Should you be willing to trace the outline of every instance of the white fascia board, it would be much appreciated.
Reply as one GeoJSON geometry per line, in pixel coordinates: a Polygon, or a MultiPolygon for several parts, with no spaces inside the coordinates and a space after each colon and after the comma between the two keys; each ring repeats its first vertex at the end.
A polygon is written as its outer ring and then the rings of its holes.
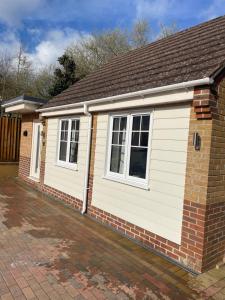
{"type": "MultiPolygon", "coordinates": [[[[58,111],[43,112],[41,113],[41,117],[50,117],[66,115],[81,114],[83,114],[84,111],[83,106],[81,106],[77,108],[65,109],[65,108],[58,111]]],[[[38,111],[37,109],[36,111],[38,111]]]]}
{"type": "Polygon", "coordinates": [[[161,87],[153,88],[125,94],[103,98],[82,102],[70,104],[62,105],[54,107],[39,109],[36,111],[39,112],[58,111],[60,110],[73,108],[82,106],[85,104],[88,106],[95,104],[99,104],[100,103],[117,101],[125,99],[131,99],[139,96],[140,97],[144,97],[148,95],[166,92],[171,91],[175,91],[181,89],[187,89],[195,86],[211,84],[215,81],[211,78],[207,77],[202,79],[184,82],[176,84],[169,85],[161,87]]]}
{"type": "Polygon", "coordinates": [[[5,112],[8,113],[20,113],[22,114],[31,112],[35,112],[35,111],[37,108],[37,106],[33,104],[29,103],[30,104],[26,103],[17,103],[19,104],[15,104],[12,106],[5,107],[5,112]]]}
{"type": "MultiPolygon", "coordinates": [[[[176,91],[172,91],[155,94],[156,95],[151,95],[144,97],[137,96],[130,99],[123,99],[116,101],[105,102],[99,103],[95,103],[88,105],[88,112],[93,113],[91,112],[111,111],[115,110],[132,109],[144,107],[151,107],[168,104],[181,103],[187,102],[193,100],[194,92],[192,87],[188,89],[181,89],[176,91]]],[[[66,109],[62,109],[58,111],[42,112],[41,115],[43,117],[50,117],[67,115],[80,114],[84,114],[84,107],[86,107],[86,103],[81,106],[76,108],[66,109]]]]}
{"type": "Polygon", "coordinates": [[[32,104],[37,106],[37,107],[43,104],[40,103],[40,104],[37,102],[27,100],[19,99],[20,100],[16,100],[12,102],[8,103],[2,104],[2,107],[7,108],[5,107],[9,107],[20,104],[32,104]]]}

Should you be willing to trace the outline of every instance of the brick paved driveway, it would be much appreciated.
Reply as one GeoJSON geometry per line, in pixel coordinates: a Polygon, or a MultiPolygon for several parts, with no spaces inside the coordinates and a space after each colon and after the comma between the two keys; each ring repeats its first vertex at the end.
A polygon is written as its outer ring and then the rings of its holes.
{"type": "Polygon", "coordinates": [[[13,179],[0,180],[0,295],[1,299],[116,299],[225,299],[225,268],[214,270],[197,278],[162,258],[144,249],[97,223],[54,200],[48,198],[13,179]]]}

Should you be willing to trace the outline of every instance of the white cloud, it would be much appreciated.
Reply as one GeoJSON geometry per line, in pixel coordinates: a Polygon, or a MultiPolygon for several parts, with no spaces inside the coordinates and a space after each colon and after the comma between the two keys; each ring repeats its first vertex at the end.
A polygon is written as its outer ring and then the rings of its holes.
{"type": "MultiPolygon", "coordinates": [[[[35,68],[39,68],[56,63],[58,57],[62,55],[67,47],[71,44],[78,41],[81,38],[81,33],[75,30],[68,28],[67,28],[63,30],[52,30],[47,33],[45,37],[35,48],[34,52],[32,53],[27,53],[27,54],[29,58],[32,62],[35,68]]],[[[83,37],[85,35],[83,34],[82,34],[83,37]]]]}
{"type": "Polygon", "coordinates": [[[213,0],[208,7],[204,10],[203,11],[200,15],[202,17],[208,20],[218,17],[219,15],[223,15],[225,12],[225,0],[213,0]]]}
{"type": "Polygon", "coordinates": [[[22,19],[26,18],[32,13],[36,11],[39,7],[44,6],[45,2],[45,0],[10,0],[4,1],[6,0],[1,0],[0,3],[0,21],[7,24],[7,25],[14,26],[18,26],[22,20],[22,19]]]}
{"type": "Polygon", "coordinates": [[[148,17],[152,19],[159,19],[163,17],[168,14],[169,14],[170,9],[172,8],[175,2],[174,0],[136,0],[136,15],[138,19],[148,17]]]}
{"type": "Polygon", "coordinates": [[[20,46],[20,42],[15,32],[6,30],[8,31],[1,32],[0,35],[0,49],[2,53],[6,53],[14,56],[17,52],[20,46]]]}

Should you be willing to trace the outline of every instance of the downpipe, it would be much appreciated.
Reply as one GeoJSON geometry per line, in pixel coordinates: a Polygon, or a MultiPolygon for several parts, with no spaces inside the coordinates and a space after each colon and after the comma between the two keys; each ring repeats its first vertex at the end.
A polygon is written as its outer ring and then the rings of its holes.
{"type": "Polygon", "coordinates": [[[86,158],[85,175],[84,180],[83,199],[83,204],[81,214],[85,214],[87,210],[88,194],[89,186],[88,188],[89,172],[90,164],[91,146],[92,127],[92,114],[88,111],[88,107],[86,103],[84,103],[83,108],[84,109],[83,112],[88,118],[88,127],[87,146],[86,158]]]}

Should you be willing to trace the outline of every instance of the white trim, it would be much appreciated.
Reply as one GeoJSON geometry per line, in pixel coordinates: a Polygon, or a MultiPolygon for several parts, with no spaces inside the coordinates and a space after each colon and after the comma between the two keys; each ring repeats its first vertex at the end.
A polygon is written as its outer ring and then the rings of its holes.
{"type": "Polygon", "coordinates": [[[211,84],[215,81],[212,78],[208,77],[202,79],[184,82],[176,84],[173,84],[165,86],[148,89],[135,92],[127,93],[109,97],[102,98],[86,101],[82,101],[82,102],[63,105],[45,108],[35,110],[38,112],[56,111],[58,110],[65,109],[82,106],[82,105],[87,104],[87,105],[96,104],[109,101],[115,101],[119,100],[126,99],[138,96],[142,96],[143,97],[147,95],[158,93],[174,90],[187,88],[196,86],[200,85],[211,84]]]}
{"type": "Polygon", "coordinates": [[[129,185],[135,187],[142,189],[149,190],[150,190],[149,184],[147,183],[145,183],[141,182],[143,183],[133,180],[125,179],[121,178],[119,179],[118,177],[114,176],[107,174],[109,175],[105,175],[101,178],[108,180],[116,182],[123,184],[129,185]]]}
{"type": "MultiPolygon", "coordinates": [[[[73,170],[77,171],[78,170],[78,153],[77,155],[77,162],[75,163],[73,163],[69,162],[69,155],[70,147],[71,125],[73,120],[79,120],[80,122],[80,118],[74,117],[69,117],[67,118],[63,118],[59,119],[58,126],[58,135],[57,148],[57,152],[56,165],[60,167],[62,167],[73,170]],[[60,150],[61,132],[61,127],[62,121],[68,121],[68,126],[67,143],[66,161],[63,161],[59,159],[60,150]]],[[[79,138],[78,140],[78,151],[79,153],[79,138]]],[[[79,132],[80,130],[80,123],[79,125],[79,132]]]]}
{"type": "Polygon", "coordinates": [[[151,145],[153,117],[152,110],[144,110],[140,111],[134,111],[125,113],[121,113],[117,114],[117,113],[110,114],[109,119],[108,135],[107,148],[107,156],[105,166],[105,170],[103,178],[134,186],[145,189],[149,189],[149,169],[150,161],[151,145]],[[135,115],[149,115],[150,117],[149,127],[148,134],[147,157],[146,164],[146,178],[138,178],[134,176],[129,175],[130,160],[131,144],[132,132],[133,116],[135,115]],[[124,169],[123,174],[116,173],[110,171],[111,160],[112,142],[113,125],[113,121],[115,117],[123,117],[123,116],[127,118],[126,137],[125,146],[125,152],[124,157],[126,158],[124,162],[124,169]]]}
{"type": "Polygon", "coordinates": [[[20,99],[19,100],[15,100],[15,101],[3,104],[2,103],[2,107],[7,108],[5,107],[9,107],[20,104],[32,104],[36,106],[40,106],[44,104],[45,103],[41,103],[30,100],[26,100],[20,99]]]}
{"type": "Polygon", "coordinates": [[[32,125],[32,139],[31,156],[30,170],[29,177],[30,179],[35,181],[39,182],[40,178],[40,172],[41,154],[42,140],[41,136],[42,126],[41,121],[38,119],[34,119],[32,125]],[[36,157],[34,157],[34,154],[37,155],[36,152],[37,141],[36,131],[36,125],[40,125],[40,132],[39,157],[38,156],[39,163],[39,167],[37,172],[35,175],[34,168],[34,164],[36,157]]]}

